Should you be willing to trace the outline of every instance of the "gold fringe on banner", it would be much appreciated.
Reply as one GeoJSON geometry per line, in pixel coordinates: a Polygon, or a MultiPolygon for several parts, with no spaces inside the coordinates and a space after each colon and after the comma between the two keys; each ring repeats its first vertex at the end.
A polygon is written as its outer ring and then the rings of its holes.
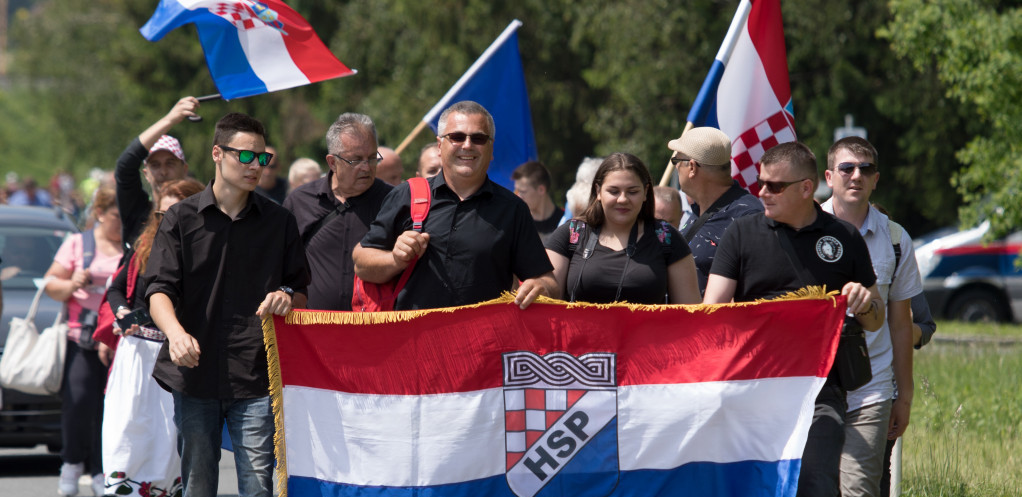
{"type": "Polygon", "coordinates": [[[264,346],[267,354],[268,364],[269,387],[275,428],[274,439],[274,451],[276,459],[277,483],[277,489],[280,497],[287,497],[287,462],[285,448],[285,438],[283,417],[282,381],[272,314],[263,319],[262,324],[264,339],[264,346]]]}

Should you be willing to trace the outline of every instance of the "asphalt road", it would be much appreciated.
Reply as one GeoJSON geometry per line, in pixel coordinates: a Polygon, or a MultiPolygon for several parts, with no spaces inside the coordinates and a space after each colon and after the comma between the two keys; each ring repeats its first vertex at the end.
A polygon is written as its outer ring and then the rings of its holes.
{"type": "MultiPolygon", "coordinates": [[[[0,449],[0,497],[22,497],[57,496],[57,486],[61,463],[59,455],[48,453],[44,445],[31,449],[0,449]]],[[[219,497],[237,497],[237,483],[233,453],[223,451],[219,467],[219,497]]],[[[82,477],[79,496],[92,496],[88,477],[82,477]]]]}

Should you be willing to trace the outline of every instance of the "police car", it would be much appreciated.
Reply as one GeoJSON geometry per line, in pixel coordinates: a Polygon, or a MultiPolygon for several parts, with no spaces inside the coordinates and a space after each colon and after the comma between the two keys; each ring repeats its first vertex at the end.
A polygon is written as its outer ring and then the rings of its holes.
{"type": "Polygon", "coordinates": [[[939,318],[974,322],[978,321],[1001,322],[1022,321],[1022,270],[1015,264],[1022,246],[1022,231],[1016,232],[993,242],[983,243],[983,237],[989,229],[989,222],[985,222],[976,227],[934,239],[916,248],[916,255],[923,281],[924,293],[934,315],[939,318]]]}

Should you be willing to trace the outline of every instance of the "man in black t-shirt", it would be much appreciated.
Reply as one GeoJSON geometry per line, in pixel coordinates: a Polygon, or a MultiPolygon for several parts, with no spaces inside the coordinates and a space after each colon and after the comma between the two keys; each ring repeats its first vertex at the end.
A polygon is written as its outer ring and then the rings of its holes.
{"type": "Polygon", "coordinates": [[[378,216],[353,254],[356,274],[365,281],[376,283],[388,282],[400,274],[416,258],[420,258],[395,303],[395,310],[424,309],[472,304],[499,297],[502,292],[511,290],[515,279],[521,280],[515,301],[524,309],[539,295],[559,296],[550,263],[525,204],[510,192],[487,178],[488,166],[493,156],[494,123],[491,114],[477,102],[463,101],[453,105],[440,115],[437,137],[442,165],[441,173],[428,180],[432,197],[429,212],[420,232],[412,230],[410,215],[410,192],[407,182],[396,187],[386,198],[378,216]]]}
{"type": "MultiPolygon", "coordinates": [[[[853,226],[822,211],[812,198],[818,182],[815,156],[807,146],[797,142],[788,142],[769,149],[761,158],[758,182],[765,212],[736,219],[727,229],[716,252],[705,291],[704,303],[742,302],[775,297],[811,284],[824,284],[827,290],[838,290],[848,298],[848,309],[866,330],[879,330],[885,317],[866,243],[853,226]],[[789,239],[798,260],[816,281],[802,282],[797,268],[782,246],[782,237],[789,239]]],[[[841,452],[844,444],[845,392],[831,373],[817,398],[813,421],[801,461],[797,496],[839,496],[839,473],[841,452]]]]}

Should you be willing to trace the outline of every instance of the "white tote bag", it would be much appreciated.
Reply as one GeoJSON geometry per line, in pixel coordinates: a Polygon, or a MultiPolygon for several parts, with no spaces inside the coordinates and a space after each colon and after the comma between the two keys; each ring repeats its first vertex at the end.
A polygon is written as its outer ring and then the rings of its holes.
{"type": "Polygon", "coordinates": [[[53,325],[38,333],[34,321],[46,281],[44,281],[33,300],[26,318],[11,318],[9,332],[0,365],[0,387],[18,390],[26,393],[40,395],[56,394],[60,391],[67,345],[68,326],[64,319],[64,309],[59,312],[53,325]]]}

